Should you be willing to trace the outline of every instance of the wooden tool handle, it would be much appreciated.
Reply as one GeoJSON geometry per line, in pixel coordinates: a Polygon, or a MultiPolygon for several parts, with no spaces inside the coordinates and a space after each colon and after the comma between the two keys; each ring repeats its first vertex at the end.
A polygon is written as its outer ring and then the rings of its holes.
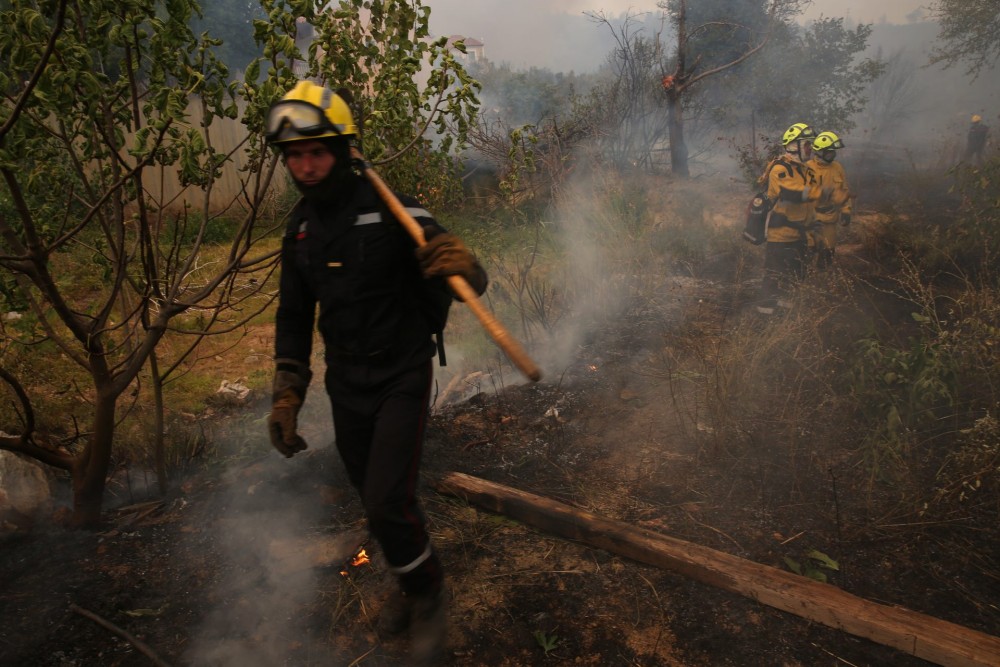
{"type": "MultiPolygon", "coordinates": [[[[470,308],[487,332],[521,372],[532,381],[537,382],[541,377],[541,372],[519,343],[482,303],[475,291],[463,277],[458,275],[450,275],[445,278],[453,292],[470,308]]],[[[423,228],[411,215],[356,148],[352,148],[352,155],[362,163],[364,173],[393,214],[420,247],[426,244],[423,228]]]]}

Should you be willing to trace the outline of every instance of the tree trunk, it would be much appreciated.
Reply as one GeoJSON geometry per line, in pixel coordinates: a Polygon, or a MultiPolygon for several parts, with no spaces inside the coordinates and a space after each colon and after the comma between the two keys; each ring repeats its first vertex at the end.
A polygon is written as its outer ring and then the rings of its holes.
{"type": "Polygon", "coordinates": [[[78,528],[95,528],[100,526],[103,496],[110,462],[115,429],[115,418],[117,397],[114,393],[99,390],[94,408],[93,433],[83,452],[74,464],[72,471],[73,501],[72,526],[78,528]]]}
{"type": "Polygon", "coordinates": [[[154,349],[150,354],[149,358],[154,399],[154,461],[158,484],[158,489],[161,496],[166,494],[167,486],[167,479],[165,453],[164,413],[163,390],[163,379],[159,373],[158,358],[154,349]]]}
{"type": "Polygon", "coordinates": [[[673,174],[683,177],[689,177],[688,158],[688,152],[684,138],[683,113],[679,94],[672,91],[669,95],[667,104],[668,112],[668,125],[670,146],[671,166],[673,174]]]}

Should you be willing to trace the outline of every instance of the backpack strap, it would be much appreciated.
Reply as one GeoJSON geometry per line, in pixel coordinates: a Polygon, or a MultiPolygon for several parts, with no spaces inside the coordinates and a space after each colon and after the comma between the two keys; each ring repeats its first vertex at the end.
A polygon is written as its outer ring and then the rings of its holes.
{"type": "MultiPolygon", "coordinates": [[[[405,232],[400,222],[394,216],[385,202],[379,197],[378,206],[379,214],[381,221],[392,234],[401,234],[405,232]]],[[[437,351],[437,355],[439,362],[439,366],[444,367],[447,363],[444,342],[443,327],[439,330],[432,331],[437,351]]],[[[411,290],[411,296],[416,297],[416,293],[411,290]]],[[[408,234],[406,239],[410,240],[408,234]]]]}

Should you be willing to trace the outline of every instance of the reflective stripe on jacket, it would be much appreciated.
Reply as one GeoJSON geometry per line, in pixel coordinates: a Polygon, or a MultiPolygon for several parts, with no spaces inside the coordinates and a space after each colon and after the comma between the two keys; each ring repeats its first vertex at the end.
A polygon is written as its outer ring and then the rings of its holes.
{"type": "MultiPolygon", "coordinates": [[[[276,315],[276,358],[294,359],[308,365],[311,354],[314,325],[323,337],[327,367],[351,366],[412,367],[431,358],[436,353],[431,331],[414,298],[415,288],[425,283],[414,253],[415,243],[395,221],[384,225],[381,215],[383,207],[369,182],[360,178],[352,195],[334,205],[318,206],[304,201],[294,210],[283,240],[279,303],[276,315]]],[[[400,196],[401,202],[423,227],[436,224],[429,214],[411,197],[400,196]]],[[[445,291],[444,280],[434,280],[445,291]]]]}

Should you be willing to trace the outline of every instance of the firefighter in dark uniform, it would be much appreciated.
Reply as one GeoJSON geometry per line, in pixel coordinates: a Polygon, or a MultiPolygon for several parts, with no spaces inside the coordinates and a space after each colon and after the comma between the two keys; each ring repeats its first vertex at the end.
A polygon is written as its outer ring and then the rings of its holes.
{"type": "Polygon", "coordinates": [[[815,133],[806,123],[796,123],[786,130],[782,139],[785,153],[772,161],[759,180],[762,187],[766,187],[768,197],[774,204],[767,223],[764,272],[760,300],[756,308],[758,312],[769,315],[774,313],[776,307],[789,309],[788,289],[790,284],[801,279],[805,273],[807,252],[812,241],[810,230],[814,215],[815,181],[811,171],[805,163],[809,156],[815,133]]]}
{"type": "Polygon", "coordinates": [[[423,309],[431,292],[450,301],[445,275],[462,275],[480,295],[487,285],[486,273],[458,238],[441,228],[413,197],[398,197],[411,215],[423,226],[427,244],[420,249],[391,216],[369,181],[352,164],[350,149],[358,134],[347,101],[328,89],[303,80],[268,110],[266,137],[278,149],[303,198],[293,212],[282,244],[279,301],[276,317],[275,372],[269,430],[272,445],[288,458],[307,447],[297,432],[297,416],[311,378],[310,364],[314,327],[318,327],[325,347],[325,388],[331,401],[336,445],[352,485],[359,491],[369,524],[399,585],[383,606],[378,628],[391,634],[410,629],[414,662],[432,662],[444,647],[446,611],[441,563],[431,544],[416,491],[433,375],[434,325],[423,309]]]}

